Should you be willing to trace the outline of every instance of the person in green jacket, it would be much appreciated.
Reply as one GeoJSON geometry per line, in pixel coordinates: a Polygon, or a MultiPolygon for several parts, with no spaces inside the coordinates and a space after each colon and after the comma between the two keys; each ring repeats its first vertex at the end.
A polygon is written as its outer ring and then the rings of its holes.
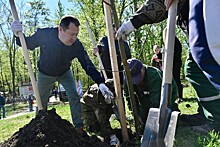
{"type": "MultiPolygon", "coordinates": [[[[132,58],[127,60],[131,73],[131,78],[134,90],[135,98],[138,111],[139,119],[139,120],[142,125],[146,122],[148,114],[150,108],[159,108],[160,102],[161,93],[162,77],[162,71],[152,66],[144,65],[140,60],[132,58]]],[[[177,86],[173,78],[172,83],[172,93],[171,97],[170,104],[172,110],[176,110],[176,106],[175,102],[178,97],[178,93],[177,86]]],[[[124,94],[128,103],[128,107],[131,111],[130,99],[127,86],[127,82],[124,82],[124,94]]]]}

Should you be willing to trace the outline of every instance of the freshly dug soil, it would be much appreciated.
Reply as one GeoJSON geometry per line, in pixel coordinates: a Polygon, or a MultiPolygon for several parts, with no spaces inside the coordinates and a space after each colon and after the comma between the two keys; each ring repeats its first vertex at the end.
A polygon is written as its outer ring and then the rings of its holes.
{"type": "Polygon", "coordinates": [[[83,137],[77,132],[71,123],[66,120],[63,119],[57,114],[55,109],[51,109],[53,110],[48,110],[47,112],[37,115],[36,118],[32,119],[30,123],[19,129],[19,131],[12,135],[13,136],[6,141],[1,144],[0,145],[2,147],[106,147],[110,146],[110,145],[100,140],[95,136],[91,136],[83,137]]]}

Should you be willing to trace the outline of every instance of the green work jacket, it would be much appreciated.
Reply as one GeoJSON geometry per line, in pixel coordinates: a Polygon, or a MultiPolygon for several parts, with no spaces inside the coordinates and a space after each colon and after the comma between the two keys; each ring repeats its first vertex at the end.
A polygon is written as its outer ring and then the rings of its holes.
{"type": "MultiPolygon", "coordinates": [[[[145,75],[143,85],[139,86],[140,85],[133,85],[134,89],[134,93],[137,107],[138,111],[138,113],[142,118],[145,122],[146,121],[149,109],[153,107],[154,108],[159,108],[160,102],[161,93],[162,77],[162,71],[154,67],[145,65],[145,75]]],[[[172,108],[175,102],[175,101],[178,97],[178,95],[177,86],[173,78],[172,83],[172,93],[170,103],[170,107],[172,108]]],[[[124,90],[124,94],[128,103],[128,106],[131,111],[130,98],[126,82],[125,83],[124,90]]]]}

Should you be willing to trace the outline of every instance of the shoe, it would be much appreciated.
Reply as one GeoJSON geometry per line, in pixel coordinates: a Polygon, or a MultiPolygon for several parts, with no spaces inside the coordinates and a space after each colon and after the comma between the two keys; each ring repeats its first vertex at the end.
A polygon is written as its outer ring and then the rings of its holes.
{"type": "Polygon", "coordinates": [[[120,144],[119,139],[115,136],[117,135],[111,135],[110,138],[110,145],[113,146],[118,146],[120,144]]]}

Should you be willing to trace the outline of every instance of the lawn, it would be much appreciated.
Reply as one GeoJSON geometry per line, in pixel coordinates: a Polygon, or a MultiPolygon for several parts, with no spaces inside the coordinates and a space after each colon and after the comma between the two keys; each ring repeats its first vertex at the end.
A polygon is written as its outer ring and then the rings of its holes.
{"type": "MultiPolygon", "coordinates": [[[[217,133],[213,132],[209,132],[205,133],[203,132],[193,131],[191,127],[178,126],[176,132],[175,136],[174,147],[219,147],[220,145],[220,135],[217,133]]],[[[35,116],[35,112],[31,112],[24,115],[14,118],[2,120],[0,120],[0,142],[4,142],[3,141],[8,139],[9,138],[17,131],[26,124],[28,124],[35,116]]],[[[183,102],[179,104],[179,108],[183,114],[193,114],[197,113],[197,107],[198,107],[196,98],[195,93],[192,87],[185,87],[184,90],[184,100],[183,102]]],[[[69,106],[68,104],[61,103],[59,104],[50,106],[49,109],[54,108],[52,107],[56,108],[56,111],[62,118],[67,120],[71,122],[71,117],[70,113],[69,106]]],[[[27,104],[24,104],[20,103],[15,106],[15,111],[11,107],[13,106],[7,106],[6,111],[7,109],[7,116],[20,111],[24,110],[28,108],[27,104]]],[[[112,128],[113,127],[119,127],[119,123],[116,121],[111,121],[112,128]]]]}

